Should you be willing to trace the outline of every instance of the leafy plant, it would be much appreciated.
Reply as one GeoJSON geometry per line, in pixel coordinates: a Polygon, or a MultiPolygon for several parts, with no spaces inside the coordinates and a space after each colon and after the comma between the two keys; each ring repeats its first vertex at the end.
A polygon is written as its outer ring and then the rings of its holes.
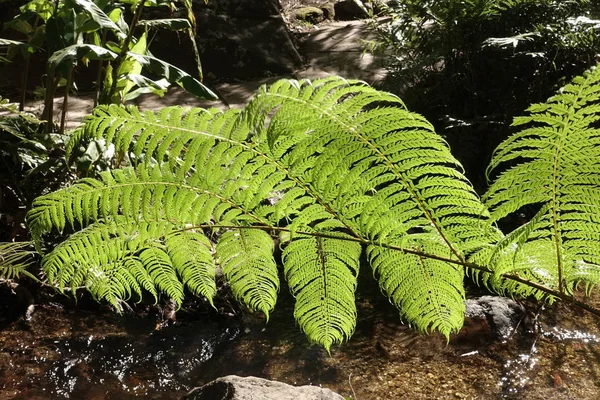
{"type": "Polygon", "coordinates": [[[31,250],[31,243],[27,242],[15,242],[1,243],[0,241],[0,281],[5,279],[10,280],[25,275],[35,280],[38,280],[26,269],[33,264],[36,252],[31,250]]]}
{"type": "Polygon", "coordinates": [[[24,240],[27,235],[24,224],[26,210],[30,207],[34,198],[50,190],[59,188],[71,175],[64,161],[64,149],[64,139],[61,135],[45,133],[43,123],[31,114],[19,111],[18,106],[0,97],[0,155],[0,241],[24,240]]]}
{"type": "MultiPolygon", "coordinates": [[[[294,316],[310,340],[327,348],[352,336],[356,321],[355,292],[363,249],[384,294],[397,306],[403,319],[422,332],[437,330],[448,337],[463,326],[465,272],[494,290],[546,299],[562,298],[574,301],[568,294],[576,281],[595,283],[599,277],[591,273],[595,259],[570,250],[572,259],[582,256],[585,264],[572,263],[570,275],[546,268],[552,279],[532,268],[526,276],[519,274],[525,259],[510,256],[516,238],[545,239],[535,229],[547,227],[535,222],[505,237],[492,222],[518,207],[503,205],[512,198],[502,190],[509,178],[501,178],[486,198],[494,211],[492,220],[444,141],[421,115],[409,112],[398,97],[369,87],[364,83],[332,77],[311,82],[283,80],[261,89],[244,110],[221,111],[173,107],[142,113],[134,107],[100,106],[67,145],[67,155],[83,141],[101,138],[112,144],[129,166],[101,173],[99,179],[84,179],[72,186],[37,198],[28,216],[29,228],[38,247],[42,247],[48,234],[75,232],[42,258],[42,267],[49,281],[63,291],[85,285],[96,299],[107,301],[119,309],[121,300],[163,292],[180,304],[187,292],[212,298],[215,293],[215,270],[221,268],[235,296],[251,308],[269,314],[274,307],[280,283],[274,249],[277,244],[282,247],[283,276],[296,300],[294,316]]],[[[586,80],[576,82],[578,89],[566,87],[567,94],[547,106],[547,110],[580,110],[581,120],[532,116],[563,128],[562,142],[567,150],[569,141],[588,134],[593,143],[596,132],[585,128],[594,121],[597,105],[583,106],[582,99],[595,102],[599,72],[595,69],[586,80]],[[580,136],[566,135],[577,130],[580,136]]],[[[499,150],[498,162],[513,159],[508,154],[519,150],[509,143],[499,150]]],[[[578,209],[555,202],[551,207],[575,219],[578,209]]],[[[538,243],[522,243],[523,255],[538,243]]],[[[574,194],[591,186],[570,186],[574,194]]],[[[550,139],[543,128],[532,133],[550,139]]],[[[551,256],[531,258],[542,263],[551,256]]],[[[546,247],[533,248],[539,255],[546,247]]]]}
{"type": "Polygon", "coordinates": [[[384,13],[390,17],[373,23],[379,33],[375,45],[386,49],[389,73],[385,88],[401,96],[410,108],[424,115],[449,142],[479,192],[483,192],[486,187],[484,171],[495,147],[510,134],[508,127],[511,120],[530,104],[543,101],[570,78],[580,74],[594,62],[600,40],[598,1],[581,0],[571,1],[543,0],[455,0],[433,1],[408,0],[391,3],[384,13]]]}
{"type": "MultiPolygon", "coordinates": [[[[103,0],[67,0],[63,1],[33,0],[21,7],[21,13],[8,25],[27,35],[31,46],[20,45],[25,51],[26,67],[24,71],[23,90],[26,86],[26,78],[31,48],[40,49],[44,42],[48,55],[46,82],[45,117],[48,130],[53,117],[53,99],[58,85],[64,85],[65,89],[59,133],[63,133],[69,93],[74,84],[73,79],[74,68],[81,63],[87,65],[90,60],[98,60],[98,73],[96,81],[97,98],[101,92],[100,103],[120,103],[134,98],[140,94],[150,92],[161,94],[172,83],[178,84],[191,93],[202,98],[217,98],[210,90],[194,77],[174,66],[152,56],[149,52],[146,37],[149,29],[187,30],[193,42],[195,37],[191,32],[195,22],[181,18],[163,19],[156,21],[141,19],[144,7],[173,6],[173,1],[132,1],[110,2],[103,0]],[[154,81],[140,74],[144,68],[165,79],[154,81]],[[134,10],[130,24],[126,24],[124,9],[131,4],[134,10]],[[144,28],[144,33],[136,37],[135,32],[137,28],[144,28]],[[109,61],[108,67],[104,69],[104,61],[109,61]]],[[[185,8],[191,11],[191,2],[184,1],[185,8]]]]}
{"type": "MultiPolygon", "coordinates": [[[[560,293],[573,293],[578,283],[584,283],[588,292],[600,282],[600,234],[598,230],[600,219],[600,147],[599,143],[600,133],[597,122],[600,118],[600,70],[596,68],[577,78],[545,103],[532,105],[528,110],[531,115],[515,118],[512,126],[525,126],[523,130],[511,136],[498,147],[489,167],[492,171],[502,165],[511,167],[502,172],[490,187],[484,198],[491,212],[492,221],[496,221],[525,207],[534,207],[538,210],[531,219],[499,242],[492,261],[496,274],[510,273],[515,274],[548,287],[556,288],[560,293]]],[[[511,288],[512,293],[519,292],[511,288]]]]}

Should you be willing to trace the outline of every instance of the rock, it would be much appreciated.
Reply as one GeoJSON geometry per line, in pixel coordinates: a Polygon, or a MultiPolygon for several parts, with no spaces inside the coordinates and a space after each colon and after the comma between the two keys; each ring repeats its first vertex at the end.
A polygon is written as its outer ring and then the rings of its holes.
{"type": "Polygon", "coordinates": [[[324,12],[322,9],[315,7],[304,7],[293,10],[291,14],[292,18],[299,22],[302,22],[312,24],[316,24],[322,22],[325,18],[324,12]]]}
{"type": "Polygon", "coordinates": [[[302,386],[296,387],[283,383],[255,377],[241,377],[233,375],[229,375],[215,380],[201,387],[192,389],[187,395],[183,397],[183,400],[345,400],[342,396],[328,389],[325,389],[314,386],[302,386]]]}
{"type": "MultiPolygon", "coordinates": [[[[281,7],[277,0],[220,0],[207,2],[194,2],[194,11],[197,23],[197,32],[196,39],[205,76],[213,76],[217,79],[232,80],[245,80],[280,75],[288,75],[295,71],[304,67],[304,63],[296,48],[281,14],[281,7]]],[[[159,31],[151,50],[158,56],[180,67],[194,76],[197,75],[192,47],[185,35],[175,32],[159,31]]]]}
{"type": "Polygon", "coordinates": [[[334,8],[335,0],[300,0],[302,1],[294,0],[281,0],[281,3],[284,13],[292,17],[296,14],[296,10],[300,10],[306,8],[315,8],[321,10],[324,20],[333,20],[335,13],[334,8]]]}
{"type": "Polygon", "coordinates": [[[351,20],[355,20],[369,17],[367,9],[363,3],[359,0],[343,0],[335,3],[334,7],[335,15],[335,19],[344,21],[351,20]]]}
{"type": "Polygon", "coordinates": [[[465,319],[473,319],[485,321],[489,324],[491,330],[500,337],[506,337],[512,333],[516,324],[523,316],[525,312],[524,307],[512,299],[496,296],[483,296],[473,299],[466,300],[466,310],[465,319]]]}

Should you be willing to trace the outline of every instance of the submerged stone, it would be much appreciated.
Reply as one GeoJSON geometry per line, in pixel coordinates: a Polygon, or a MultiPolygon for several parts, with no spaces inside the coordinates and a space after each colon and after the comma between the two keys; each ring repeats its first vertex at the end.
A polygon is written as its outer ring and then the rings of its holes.
{"type": "Polygon", "coordinates": [[[215,380],[201,387],[194,389],[182,399],[189,400],[298,400],[345,400],[342,396],[330,390],[314,386],[300,386],[296,387],[283,383],[255,377],[242,377],[234,375],[229,375],[215,380]]]}

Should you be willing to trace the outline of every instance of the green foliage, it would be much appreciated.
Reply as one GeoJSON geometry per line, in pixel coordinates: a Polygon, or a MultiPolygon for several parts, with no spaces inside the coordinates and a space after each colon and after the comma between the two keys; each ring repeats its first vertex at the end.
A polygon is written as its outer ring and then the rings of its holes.
{"type": "Polygon", "coordinates": [[[37,198],[28,214],[28,226],[39,249],[58,232],[68,234],[66,240],[43,256],[42,267],[50,282],[62,290],[85,286],[95,297],[116,305],[134,295],[165,293],[180,304],[187,291],[213,299],[215,271],[220,268],[238,300],[268,316],[275,305],[279,283],[274,240],[279,241],[282,251],[283,275],[296,301],[294,316],[309,339],[327,348],[349,338],[356,326],[355,292],[363,248],[381,289],[400,310],[401,318],[422,332],[436,330],[448,337],[463,325],[465,272],[496,291],[550,298],[569,298],[559,282],[597,283],[595,247],[583,251],[581,245],[595,239],[594,230],[582,221],[582,233],[571,227],[585,215],[593,223],[596,200],[584,200],[595,193],[593,178],[582,178],[588,167],[575,157],[591,155],[598,131],[589,128],[596,120],[596,104],[598,88],[595,70],[546,104],[533,106],[535,114],[519,123],[538,121],[549,123],[550,128],[531,129],[516,136],[499,149],[493,167],[521,156],[556,154],[554,181],[542,181],[532,171],[547,167],[546,160],[528,167],[516,167],[492,186],[486,199],[494,214],[491,218],[444,141],[424,117],[408,111],[396,96],[370,88],[364,83],[333,77],[311,81],[282,80],[261,89],[245,109],[223,111],[170,107],[154,112],[141,112],[134,107],[100,106],[68,143],[67,154],[88,140],[102,140],[113,145],[124,166],[37,198]],[[543,216],[505,237],[493,224],[497,219],[529,202],[547,198],[550,186],[559,188],[566,198],[554,197],[550,205],[542,205],[543,216]],[[550,268],[553,247],[569,260],[568,273],[566,267],[550,268]],[[574,159],[580,171],[571,175],[568,162],[573,146],[580,146],[574,159]],[[560,218],[560,232],[548,225],[549,218],[560,218]]]}
{"type": "MultiPolygon", "coordinates": [[[[58,86],[65,85],[64,103],[68,100],[69,92],[74,88],[73,69],[82,64],[87,66],[90,60],[98,60],[98,73],[96,81],[96,96],[103,103],[121,103],[134,98],[143,93],[154,93],[162,95],[171,83],[178,84],[191,93],[202,98],[217,98],[214,94],[197,79],[172,65],[148,55],[147,32],[152,29],[187,30],[196,50],[196,45],[191,29],[196,26],[193,20],[177,18],[152,21],[141,19],[143,7],[174,6],[175,2],[167,1],[149,2],[111,2],[103,0],[69,0],[65,1],[33,0],[22,6],[20,14],[6,25],[26,35],[27,43],[0,41],[0,46],[10,45],[19,48],[26,62],[22,90],[25,90],[31,53],[43,48],[48,54],[46,84],[45,119],[50,123],[53,117],[53,97],[58,86]],[[155,82],[149,78],[141,75],[142,69],[147,69],[164,79],[155,82]],[[129,3],[133,5],[133,15],[129,24],[125,21],[126,7],[129,3]],[[143,34],[135,33],[136,28],[143,28],[143,34]],[[109,61],[106,69],[104,61],[109,61]]],[[[65,116],[63,111],[60,132],[63,133],[65,116]]],[[[189,10],[191,3],[184,0],[184,6],[189,10]]],[[[20,101],[24,102],[24,92],[20,101]]]]}
{"type": "Polygon", "coordinates": [[[450,144],[478,191],[483,192],[487,185],[483,172],[495,147],[510,134],[509,122],[531,103],[542,102],[569,79],[580,74],[594,62],[600,42],[600,14],[597,0],[560,1],[556,0],[453,0],[435,1],[406,0],[391,3],[394,7],[387,7],[386,13],[390,18],[373,21],[378,33],[377,46],[386,48],[389,73],[385,88],[401,96],[409,108],[423,114],[450,144]]]}
{"type": "Polygon", "coordinates": [[[1,243],[0,241],[0,279],[12,279],[17,278],[23,275],[26,275],[33,279],[37,279],[26,270],[33,264],[34,260],[35,252],[31,250],[31,243],[27,242],[11,242],[1,243]]]}
{"type": "Polygon", "coordinates": [[[19,111],[18,106],[0,97],[0,242],[26,239],[27,233],[24,228],[25,213],[34,198],[49,190],[58,188],[70,175],[63,158],[63,154],[60,149],[64,138],[59,135],[51,135],[44,133],[43,123],[31,114],[19,111]]]}
{"type": "Polygon", "coordinates": [[[485,197],[486,203],[490,209],[492,220],[496,221],[526,207],[536,207],[535,216],[500,242],[494,260],[496,274],[512,273],[554,289],[560,292],[573,293],[578,283],[584,283],[589,290],[600,281],[600,235],[598,229],[600,205],[600,133],[597,122],[600,118],[600,69],[596,68],[577,78],[546,102],[529,106],[530,115],[515,118],[513,126],[525,127],[498,146],[488,169],[493,170],[502,165],[506,167],[490,187],[485,197]]]}
{"type": "MultiPolygon", "coordinates": [[[[146,247],[133,246],[127,234],[94,234],[94,245],[87,245],[87,232],[103,231],[123,219],[130,224],[163,222],[173,231],[231,225],[277,229],[283,227],[290,232],[283,256],[286,280],[297,299],[296,317],[309,338],[327,347],[348,337],[355,327],[354,293],[361,247],[344,239],[387,243],[407,237],[419,237],[409,247],[444,248],[443,255],[458,261],[499,238],[499,232],[489,226],[486,212],[443,141],[423,118],[406,110],[398,98],[360,83],[331,78],[312,82],[281,81],[261,91],[243,112],[173,108],[141,113],[136,108],[99,107],[67,148],[75,148],[80,140],[101,137],[116,146],[116,150],[132,166],[102,173],[99,180],[85,179],[70,187],[38,198],[28,216],[30,229],[36,240],[52,230],[64,231],[86,226],[44,257],[44,270],[59,287],[86,285],[91,274],[95,283],[102,267],[137,255],[146,247]],[[88,259],[98,260],[92,269],[80,268],[77,274],[73,268],[88,259]],[[93,256],[103,241],[118,248],[93,256]],[[318,239],[304,237],[303,232],[324,236],[318,239]]],[[[398,281],[386,275],[391,267],[374,255],[379,265],[374,273],[385,275],[381,286],[385,293],[403,304],[403,318],[426,331],[432,326],[447,334],[460,328],[464,311],[462,300],[448,305],[448,299],[463,298],[463,270],[443,261],[420,260],[431,302],[399,294],[398,290],[411,294],[413,282],[398,281]],[[432,317],[437,307],[451,308],[453,316],[437,322],[432,317]],[[431,270],[448,280],[428,279],[431,270]]],[[[216,246],[217,258],[237,297],[253,308],[266,312],[272,309],[278,284],[272,258],[272,241],[255,229],[224,233],[216,246]]],[[[172,279],[155,286],[180,302],[179,273],[165,267],[169,262],[164,250],[158,259],[147,258],[144,267],[150,269],[156,261],[172,279]]],[[[166,246],[166,233],[154,231],[154,240],[142,233],[151,248],[166,246]]],[[[114,303],[129,283],[123,276],[119,290],[109,292],[106,298],[114,303]]]]}
{"type": "Polygon", "coordinates": [[[224,275],[231,287],[233,294],[244,303],[249,305],[252,309],[260,311],[265,314],[267,318],[275,306],[279,284],[278,268],[273,256],[274,244],[272,237],[265,232],[258,230],[239,229],[237,230],[224,232],[218,241],[216,251],[217,260],[222,269],[224,275]]]}

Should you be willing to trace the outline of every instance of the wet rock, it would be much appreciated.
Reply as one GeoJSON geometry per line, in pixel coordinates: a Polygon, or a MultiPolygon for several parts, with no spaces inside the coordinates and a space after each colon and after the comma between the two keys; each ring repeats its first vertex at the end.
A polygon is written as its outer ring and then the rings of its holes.
{"type": "Polygon", "coordinates": [[[469,323],[473,323],[488,324],[487,328],[482,329],[488,330],[493,334],[502,337],[509,336],[514,330],[518,322],[524,317],[525,311],[524,307],[512,299],[496,296],[483,296],[473,299],[468,299],[466,302],[465,326],[469,323]]]}
{"type": "Polygon", "coordinates": [[[343,400],[343,397],[328,389],[325,389],[314,386],[304,386],[296,387],[279,382],[264,379],[255,377],[242,377],[230,375],[215,380],[201,387],[194,389],[183,398],[185,400],[343,400]]]}

